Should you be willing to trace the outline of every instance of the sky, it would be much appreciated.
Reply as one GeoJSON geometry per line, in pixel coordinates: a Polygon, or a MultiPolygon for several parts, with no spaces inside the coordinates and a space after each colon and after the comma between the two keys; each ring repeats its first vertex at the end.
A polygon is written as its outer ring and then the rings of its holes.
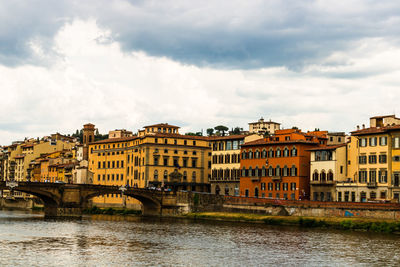
{"type": "Polygon", "coordinates": [[[0,0],[0,145],[7,145],[16,140],[47,135],[57,132],[71,134],[88,122],[94,123],[101,133],[123,128],[135,132],[147,124],[168,123],[180,126],[182,132],[198,132],[219,125],[248,129],[248,123],[256,121],[261,117],[281,123],[283,128],[298,127],[304,131],[316,129],[349,132],[355,130],[356,125],[367,124],[370,116],[400,114],[400,4],[395,1],[362,1],[358,0],[336,1],[254,0],[204,1],[100,0],[31,0],[0,0]]]}

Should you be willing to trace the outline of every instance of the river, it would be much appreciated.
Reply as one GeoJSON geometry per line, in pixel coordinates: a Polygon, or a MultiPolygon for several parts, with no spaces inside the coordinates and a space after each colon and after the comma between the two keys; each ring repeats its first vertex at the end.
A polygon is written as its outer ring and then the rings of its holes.
{"type": "Polygon", "coordinates": [[[66,221],[62,220],[44,220],[43,215],[20,211],[0,211],[0,266],[7,266],[274,266],[278,265],[301,266],[337,266],[354,265],[365,266],[400,265],[400,236],[359,232],[353,232],[251,224],[202,221],[198,222],[180,220],[149,218],[135,218],[128,221],[106,216],[114,220],[101,220],[88,217],[81,220],[66,221]]]}

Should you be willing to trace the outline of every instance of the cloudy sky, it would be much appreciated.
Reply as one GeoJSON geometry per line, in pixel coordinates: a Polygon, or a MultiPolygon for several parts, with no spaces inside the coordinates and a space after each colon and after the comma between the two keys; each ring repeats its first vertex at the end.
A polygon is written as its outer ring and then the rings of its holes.
{"type": "Polygon", "coordinates": [[[400,4],[395,1],[349,1],[247,0],[214,1],[88,0],[31,0],[0,0],[0,144],[5,145],[14,140],[45,135],[56,132],[72,133],[86,122],[93,122],[103,134],[115,128],[124,128],[135,131],[145,125],[161,122],[182,126],[182,132],[197,131],[218,125],[248,127],[247,123],[262,117],[283,123],[284,128],[296,126],[306,131],[318,128],[333,131],[352,131],[357,124],[367,123],[370,116],[396,113],[400,116],[400,4]]]}

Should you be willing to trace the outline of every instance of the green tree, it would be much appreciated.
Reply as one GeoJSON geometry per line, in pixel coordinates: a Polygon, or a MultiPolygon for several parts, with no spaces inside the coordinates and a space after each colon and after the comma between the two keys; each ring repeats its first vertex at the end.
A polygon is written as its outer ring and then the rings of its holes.
{"type": "Polygon", "coordinates": [[[220,132],[222,136],[225,136],[225,131],[228,131],[229,129],[228,127],[221,125],[214,127],[214,128],[219,134],[220,132]]]}
{"type": "Polygon", "coordinates": [[[243,129],[244,128],[236,127],[232,129],[231,133],[235,135],[239,135],[243,129]]]}
{"type": "Polygon", "coordinates": [[[208,136],[212,136],[214,133],[214,129],[212,128],[208,128],[206,131],[208,136]]]}

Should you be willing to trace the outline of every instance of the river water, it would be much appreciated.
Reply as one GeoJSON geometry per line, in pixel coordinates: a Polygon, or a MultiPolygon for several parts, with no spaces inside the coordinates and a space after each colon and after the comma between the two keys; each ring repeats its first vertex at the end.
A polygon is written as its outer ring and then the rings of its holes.
{"type": "Polygon", "coordinates": [[[129,221],[119,219],[119,217],[85,218],[79,221],[45,220],[42,215],[18,211],[0,211],[0,266],[274,266],[278,265],[299,266],[343,266],[350,265],[367,266],[400,265],[400,236],[359,232],[308,229],[293,227],[272,226],[253,224],[217,222],[199,222],[165,219],[133,218],[129,221]]]}

